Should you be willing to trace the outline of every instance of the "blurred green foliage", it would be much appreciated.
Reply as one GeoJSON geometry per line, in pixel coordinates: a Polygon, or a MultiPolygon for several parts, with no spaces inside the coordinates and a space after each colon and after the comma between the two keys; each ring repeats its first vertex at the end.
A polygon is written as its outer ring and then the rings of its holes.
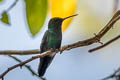
{"type": "MultiPolygon", "coordinates": [[[[49,6],[49,10],[51,14],[51,17],[62,17],[60,18],[64,17],[69,16],[74,14],[76,7],[77,0],[66,0],[68,1],[60,0],[24,0],[25,4],[26,4],[25,6],[26,16],[28,27],[28,29],[32,35],[33,36],[35,36],[39,31],[40,33],[41,28],[42,28],[45,21],[47,14],[48,8],[49,6]],[[62,11],[62,15],[61,13],[62,11]],[[65,4],[67,5],[64,5],[65,4]]],[[[9,17],[8,12],[15,6],[18,1],[19,0],[15,0],[11,6],[1,14],[1,18],[0,20],[4,23],[6,24],[10,24],[9,19],[9,17]]],[[[68,26],[68,25],[72,19],[71,17],[71,19],[67,20],[63,23],[62,30],[64,31],[68,26]]],[[[4,0],[0,0],[1,3],[4,0]]]]}
{"type": "Polygon", "coordinates": [[[11,24],[9,22],[9,18],[7,13],[8,12],[4,11],[1,16],[2,16],[0,20],[4,23],[7,24],[11,24]]]}
{"type": "Polygon", "coordinates": [[[3,0],[0,0],[1,3],[3,0]]]}
{"type": "Polygon", "coordinates": [[[43,25],[44,24],[47,12],[47,7],[48,3],[47,5],[47,0],[25,0],[26,6],[26,13],[28,25],[30,31],[33,36],[37,34],[39,32],[43,25]]]}

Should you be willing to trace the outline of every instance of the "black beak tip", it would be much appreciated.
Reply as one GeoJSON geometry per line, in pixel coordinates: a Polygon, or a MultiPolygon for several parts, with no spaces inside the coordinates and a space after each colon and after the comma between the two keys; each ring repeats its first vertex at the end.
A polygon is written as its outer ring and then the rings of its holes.
{"type": "Polygon", "coordinates": [[[63,20],[65,20],[71,17],[77,16],[79,14],[74,14],[74,15],[63,18],[63,20]]]}
{"type": "Polygon", "coordinates": [[[79,15],[77,14],[73,15],[75,16],[79,15]]]}

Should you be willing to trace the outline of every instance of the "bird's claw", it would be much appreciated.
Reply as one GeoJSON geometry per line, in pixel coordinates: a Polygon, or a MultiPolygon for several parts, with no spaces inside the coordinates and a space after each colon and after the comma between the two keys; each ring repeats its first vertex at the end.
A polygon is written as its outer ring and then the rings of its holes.
{"type": "Polygon", "coordinates": [[[103,43],[103,41],[102,43],[98,37],[97,36],[95,32],[94,34],[99,44],[100,42],[101,46],[103,43]]]}
{"type": "Polygon", "coordinates": [[[62,52],[61,48],[58,49],[60,52],[61,55],[63,51],[62,52]]]}
{"type": "Polygon", "coordinates": [[[61,55],[63,51],[60,51],[60,53],[61,55]]]}

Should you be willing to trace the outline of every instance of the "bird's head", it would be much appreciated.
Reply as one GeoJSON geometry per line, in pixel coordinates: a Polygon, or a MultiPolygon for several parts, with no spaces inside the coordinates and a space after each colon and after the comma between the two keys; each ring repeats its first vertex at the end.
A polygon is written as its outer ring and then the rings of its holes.
{"type": "Polygon", "coordinates": [[[77,14],[63,18],[55,17],[50,19],[48,26],[49,29],[53,29],[51,28],[57,29],[61,28],[62,22],[67,19],[78,15],[79,14],[77,14]]]}

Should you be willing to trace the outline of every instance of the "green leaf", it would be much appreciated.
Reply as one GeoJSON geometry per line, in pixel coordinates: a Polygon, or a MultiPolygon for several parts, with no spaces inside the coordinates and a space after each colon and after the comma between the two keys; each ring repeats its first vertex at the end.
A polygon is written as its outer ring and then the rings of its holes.
{"type": "Polygon", "coordinates": [[[4,0],[0,0],[0,4],[2,1],[4,0]]]}
{"type": "Polygon", "coordinates": [[[43,25],[44,24],[47,12],[47,0],[25,0],[26,6],[26,12],[27,20],[29,28],[30,31],[33,36],[34,36],[39,32],[43,25]]]}
{"type": "Polygon", "coordinates": [[[9,21],[9,17],[6,11],[4,11],[1,16],[2,16],[0,20],[4,23],[6,24],[10,24],[9,21]]]}

